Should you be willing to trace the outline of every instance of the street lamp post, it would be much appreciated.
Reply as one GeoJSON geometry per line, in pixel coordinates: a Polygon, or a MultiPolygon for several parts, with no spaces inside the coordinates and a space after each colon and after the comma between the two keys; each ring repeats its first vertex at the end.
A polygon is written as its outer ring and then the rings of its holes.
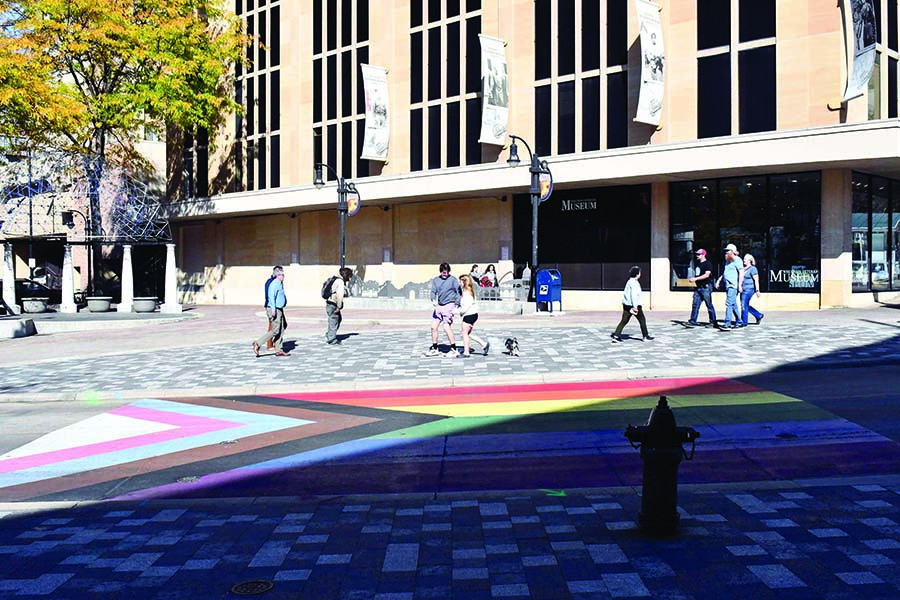
{"type": "Polygon", "coordinates": [[[346,217],[354,215],[359,206],[359,193],[354,183],[350,182],[339,176],[333,168],[325,163],[315,163],[315,174],[314,185],[320,189],[325,186],[323,175],[323,167],[328,169],[338,181],[337,191],[338,197],[338,208],[340,223],[340,268],[344,268],[346,260],[345,242],[346,240],[346,217]],[[348,196],[353,193],[356,197],[356,204],[352,209],[349,205],[348,196]]]}
{"type": "MultiPolygon", "coordinates": [[[[536,277],[538,261],[538,207],[541,202],[547,199],[552,191],[552,174],[546,161],[542,161],[537,154],[533,153],[527,142],[519,136],[509,135],[512,140],[510,147],[510,153],[507,163],[511,166],[518,166],[521,162],[518,153],[517,140],[524,144],[529,154],[530,160],[529,172],[531,177],[529,190],[532,206],[532,280],[536,277]],[[543,188],[542,174],[548,176],[546,189],[543,188]]],[[[535,305],[537,312],[538,304],[536,300],[535,305]]]]}

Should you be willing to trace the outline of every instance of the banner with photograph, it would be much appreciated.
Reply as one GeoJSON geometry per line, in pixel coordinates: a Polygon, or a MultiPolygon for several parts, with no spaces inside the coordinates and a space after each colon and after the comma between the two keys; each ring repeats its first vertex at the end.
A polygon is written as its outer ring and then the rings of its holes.
{"type": "Polygon", "coordinates": [[[635,0],[640,30],[641,59],[642,63],[640,92],[635,121],[659,126],[664,98],[664,72],[665,56],[659,6],[646,0],[635,0]]]}
{"type": "Polygon", "coordinates": [[[387,72],[385,68],[361,63],[362,76],[365,93],[365,132],[361,158],[371,160],[386,161],[388,152],[390,132],[388,87],[387,80],[387,72]]]}
{"type": "MultiPolygon", "coordinates": [[[[873,0],[850,0],[850,27],[845,38],[847,56],[853,56],[852,67],[848,77],[847,87],[843,97],[843,102],[861,96],[866,93],[873,70],[876,54],[875,48],[877,27],[873,0]]],[[[844,9],[847,6],[845,0],[844,9]]]]}
{"type": "Polygon", "coordinates": [[[482,63],[483,87],[482,119],[479,143],[484,143],[503,146],[506,142],[508,127],[509,106],[508,73],[504,41],[499,39],[479,34],[481,47],[482,63]]]}

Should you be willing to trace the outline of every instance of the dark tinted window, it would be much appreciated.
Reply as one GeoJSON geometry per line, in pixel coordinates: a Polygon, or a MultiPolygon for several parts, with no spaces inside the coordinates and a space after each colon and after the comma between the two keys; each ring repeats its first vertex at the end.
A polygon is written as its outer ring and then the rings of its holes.
{"type": "Polygon", "coordinates": [[[887,19],[888,31],[888,47],[893,50],[898,50],[898,26],[897,22],[898,18],[897,11],[897,0],[888,0],[888,15],[887,19]]]}
{"type": "Polygon", "coordinates": [[[627,20],[627,0],[608,0],[607,4],[608,12],[607,35],[607,66],[623,65],[627,63],[628,41],[627,31],[628,27],[627,20]]]}
{"type": "Polygon", "coordinates": [[[276,131],[280,129],[280,71],[274,71],[270,73],[271,104],[270,125],[269,127],[271,131],[276,131]]]}
{"type": "Polygon", "coordinates": [[[624,147],[628,145],[628,116],[627,93],[627,72],[612,73],[608,76],[607,119],[607,148],[613,148],[624,147]]]}
{"type": "Polygon", "coordinates": [[[313,5],[312,31],[313,35],[313,50],[314,54],[318,54],[322,52],[322,20],[323,16],[322,9],[322,4],[323,0],[314,0],[313,5]]]}
{"type": "Polygon", "coordinates": [[[551,139],[552,135],[551,124],[552,118],[551,89],[549,85],[546,85],[535,88],[535,151],[538,155],[547,156],[551,154],[551,139]]]}
{"type": "Polygon", "coordinates": [[[703,138],[727,135],[731,134],[731,123],[730,58],[729,53],[698,59],[698,95],[697,122],[698,138],[703,138]]]}
{"type": "Polygon", "coordinates": [[[410,2],[410,13],[411,17],[410,24],[411,27],[417,27],[422,25],[423,21],[422,7],[422,2],[410,2]]]}
{"type": "Polygon", "coordinates": [[[252,139],[247,141],[246,168],[246,190],[255,190],[255,176],[256,170],[255,166],[256,162],[255,156],[255,143],[252,139]]]}
{"type": "Polygon", "coordinates": [[[479,37],[481,21],[481,17],[473,17],[466,20],[466,84],[465,88],[467,93],[478,93],[481,89],[481,55],[479,37]]]}
{"type": "Polygon", "coordinates": [[[254,135],[256,132],[255,120],[256,110],[254,82],[254,78],[248,78],[246,81],[247,99],[246,109],[247,121],[246,125],[247,135],[250,136],[254,135]]]}
{"type": "Polygon", "coordinates": [[[441,78],[443,58],[441,51],[441,27],[436,27],[428,30],[428,100],[435,100],[441,98],[441,78]]]}
{"type": "Polygon", "coordinates": [[[739,38],[741,42],[774,37],[776,33],[776,0],[739,0],[739,38]]]}
{"type": "Polygon", "coordinates": [[[357,0],[357,42],[363,42],[368,41],[369,25],[369,7],[368,0],[357,0]]]}
{"type": "Polygon", "coordinates": [[[270,188],[276,188],[280,187],[280,137],[276,135],[270,138],[270,188]]]}
{"type": "Polygon", "coordinates": [[[441,7],[442,3],[441,0],[427,0],[428,4],[428,22],[436,22],[440,20],[441,16],[441,7]]]}
{"type": "Polygon", "coordinates": [[[323,95],[322,82],[322,59],[315,59],[313,62],[313,122],[322,122],[322,99],[323,95]]]}
{"type": "Polygon", "coordinates": [[[558,84],[558,154],[570,154],[575,152],[575,82],[566,82],[558,84]]]}
{"type": "Polygon", "coordinates": [[[582,80],[582,149],[585,151],[596,150],[600,149],[600,77],[593,77],[582,80]]]}
{"type": "Polygon", "coordinates": [[[442,148],[441,131],[441,105],[428,107],[428,133],[429,137],[428,146],[428,169],[437,169],[441,167],[441,152],[442,148]]]}
{"type": "Polygon", "coordinates": [[[333,119],[337,118],[337,55],[332,54],[328,56],[326,60],[327,102],[327,119],[333,119]]]}
{"type": "MultiPolygon", "coordinates": [[[[336,124],[327,125],[327,157],[326,162],[333,167],[338,164],[337,147],[337,137],[338,133],[336,124]]],[[[325,169],[327,181],[334,180],[334,177],[327,168],[325,169]]]]}
{"type": "Polygon", "coordinates": [[[454,167],[460,165],[460,141],[461,135],[460,112],[460,104],[457,102],[447,104],[447,142],[446,146],[447,150],[447,167],[454,167]]]}
{"type": "Polygon", "coordinates": [[[270,63],[273,67],[280,65],[280,6],[276,6],[271,9],[271,25],[269,51],[270,63]]]}
{"type": "Polygon", "coordinates": [[[470,12],[476,10],[480,9],[481,5],[480,0],[466,0],[466,10],[470,12]]]}
{"type": "MultiPolygon", "coordinates": [[[[268,47],[269,43],[266,37],[266,15],[265,11],[258,14],[258,38],[260,43],[268,47]]],[[[267,57],[268,51],[260,47],[258,54],[258,63],[257,68],[262,69],[266,68],[267,64],[267,57]]]]}
{"type": "Polygon", "coordinates": [[[337,48],[337,18],[336,3],[331,2],[327,8],[326,38],[327,42],[327,50],[333,50],[337,48]]]}
{"type": "Polygon", "coordinates": [[[888,58],[888,118],[896,118],[898,115],[898,61],[893,58],[888,58]]]}
{"type": "Polygon", "coordinates": [[[600,68],[600,3],[596,0],[582,0],[582,20],[580,24],[582,39],[582,71],[587,71],[600,68]]]}
{"type": "Polygon", "coordinates": [[[410,72],[411,78],[410,99],[411,103],[417,103],[422,101],[423,97],[423,38],[421,32],[416,32],[411,35],[411,55],[410,72]]]}
{"type": "Polygon", "coordinates": [[[558,75],[563,75],[575,73],[575,0],[558,0],[558,11],[557,9],[558,23],[557,49],[558,57],[558,75]]]}
{"type": "Polygon", "coordinates": [[[460,4],[459,0],[447,0],[446,7],[447,5],[447,17],[459,16],[460,4]]]}
{"type": "MultiPolygon", "coordinates": [[[[357,102],[356,115],[365,115],[365,87],[361,75],[361,71],[358,66],[356,70],[357,82],[357,102]]],[[[357,65],[368,64],[369,61],[368,56],[369,56],[368,47],[361,47],[357,49],[357,65]]]]}
{"type": "Polygon", "coordinates": [[[257,86],[258,100],[257,104],[258,110],[258,120],[257,133],[266,133],[267,129],[267,99],[268,91],[267,89],[265,75],[262,74],[257,77],[257,86]]]}
{"type": "Polygon", "coordinates": [[[697,0],[697,47],[699,50],[730,45],[730,0],[697,0]]]}
{"type": "Polygon", "coordinates": [[[535,8],[535,52],[534,56],[535,66],[535,79],[539,80],[551,77],[551,38],[552,34],[551,23],[551,4],[550,0],[535,0],[534,4],[535,8]]]}
{"type": "Polygon", "coordinates": [[[257,171],[256,176],[257,180],[255,189],[261,190],[266,188],[266,169],[267,165],[266,146],[266,139],[258,139],[255,143],[256,154],[257,158],[257,171]]]}
{"type": "Polygon", "coordinates": [[[411,123],[410,121],[410,171],[421,171],[423,168],[423,126],[422,109],[415,109],[410,112],[411,123]]]}
{"type": "Polygon", "coordinates": [[[446,61],[447,67],[446,96],[450,97],[459,95],[460,85],[460,25],[458,21],[447,24],[447,56],[446,61]]]}
{"type": "Polygon", "coordinates": [[[466,101],[466,165],[481,164],[481,145],[478,140],[480,135],[481,111],[481,98],[471,98],[466,101]]]}
{"type": "Polygon", "coordinates": [[[357,143],[355,155],[357,163],[356,177],[365,177],[369,175],[369,161],[361,158],[364,143],[365,129],[365,119],[361,119],[356,122],[357,126],[357,143]]]}
{"type": "Polygon", "coordinates": [[[775,63],[775,45],[740,52],[738,58],[739,67],[740,113],[740,133],[749,133],[776,130],[776,86],[775,63]]]}
{"type": "Polygon", "coordinates": [[[351,116],[353,111],[353,103],[352,84],[354,72],[352,60],[352,54],[350,49],[341,53],[341,85],[342,89],[341,98],[341,117],[351,116]]]}
{"type": "Polygon", "coordinates": [[[352,172],[354,148],[352,144],[352,131],[353,121],[341,122],[341,163],[339,173],[346,178],[350,177],[352,172]]]}
{"type": "Polygon", "coordinates": [[[341,25],[341,46],[347,46],[353,43],[352,34],[353,25],[352,12],[352,8],[353,0],[342,0],[341,25]]]}

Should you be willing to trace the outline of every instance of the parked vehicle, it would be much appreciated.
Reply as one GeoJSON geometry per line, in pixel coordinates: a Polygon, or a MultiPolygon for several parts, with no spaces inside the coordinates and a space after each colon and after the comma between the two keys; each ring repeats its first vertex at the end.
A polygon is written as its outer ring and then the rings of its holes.
{"type": "MultiPolygon", "coordinates": [[[[48,298],[48,304],[53,305],[61,304],[62,300],[62,291],[59,289],[52,289],[39,282],[25,278],[17,278],[15,281],[15,293],[16,303],[21,304],[23,298],[30,298],[41,297],[48,298]]],[[[0,290],[2,290],[2,280],[0,280],[0,290]]]]}

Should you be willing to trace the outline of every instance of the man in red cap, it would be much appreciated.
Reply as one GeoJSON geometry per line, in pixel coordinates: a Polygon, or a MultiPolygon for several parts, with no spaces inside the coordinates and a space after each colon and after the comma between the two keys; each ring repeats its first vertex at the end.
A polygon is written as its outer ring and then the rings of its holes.
{"type": "Polygon", "coordinates": [[[689,282],[694,283],[696,286],[693,296],[691,315],[688,324],[692,326],[700,325],[697,320],[701,303],[705,303],[709,314],[710,325],[716,326],[716,315],[712,300],[712,295],[714,279],[712,271],[713,267],[712,263],[707,259],[707,252],[703,249],[698,249],[695,254],[695,267],[694,276],[689,278],[689,282]]]}

